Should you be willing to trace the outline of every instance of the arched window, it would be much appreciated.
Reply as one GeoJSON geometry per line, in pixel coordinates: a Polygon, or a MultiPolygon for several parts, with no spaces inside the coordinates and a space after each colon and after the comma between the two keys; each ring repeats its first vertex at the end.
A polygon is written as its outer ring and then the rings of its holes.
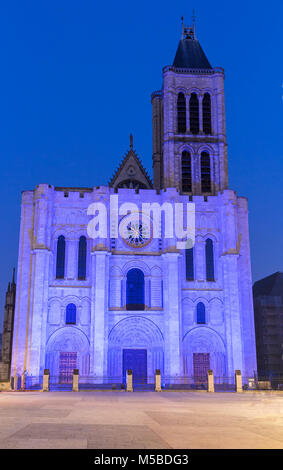
{"type": "Polygon", "coordinates": [[[183,93],[179,93],[178,95],[177,104],[177,113],[178,133],[182,133],[186,132],[186,102],[185,97],[183,93]]]}
{"type": "Polygon", "coordinates": [[[185,251],[186,269],[186,279],[187,281],[191,281],[194,280],[194,254],[193,247],[189,248],[188,247],[185,251]]]}
{"type": "Polygon", "coordinates": [[[200,301],[197,305],[197,323],[200,324],[205,324],[206,322],[205,305],[201,302],[200,301]]]}
{"type": "Polygon", "coordinates": [[[76,324],[76,305],[72,303],[71,303],[67,305],[66,310],[66,324],[76,324]]]}
{"type": "Polygon", "coordinates": [[[198,134],[199,132],[199,101],[196,93],[192,93],[190,99],[189,105],[190,117],[190,130],[192,134],[198,134]]]}
{"type": "Polygon", "coordinates": [[[207,193],[211,192],[211,174],[210,157],[208,153],[206,152],[202,152],[201,155],[201,189],[202,193],[207,193]]]}
{"type": "Polygon", "coordinates": [[[206,280],[209,281],[214,281],[214,255],[213,242],[209,237],[206,241],[205,246],[206,266],[206,280]]]}
{"type": "Polygon", "coordinates": [[[192,190],[192,180],[191,161],[191,156],[189,152],[187,151],[183,151],[182,154],[182,192],[191,192],[192,190]]]}
{"type": "Polygon", "coordinates": [[[79,245],[78,264],[78,279],[81,280],[85,280],[86,278],[86,251],[87,243],[86,238],[85,236],[81,236],[79,240],[79,245]]]}
{"type": "Polygon", "coordinates": [[[64,279],[65,269],[65,238],[62,234],[58,239],[57,244],[57,251],[56,270],[56,278],[59,279],[64,279]]]}
{"type": "Polygon", "coordinates": [[[202,103],[203,123],[203,132],[206,134],[211,134],[211,97],[209,93],[205,93],[203,99],[202,103]]]}
{"type": "Polygon", "coordinates": [[[144,303],[145,295],[144,280],[144,276],[143,272],[139,269],[134,268],[128,271],[127,275],[126,296],[126,306],[127,310],[144,310],[145,306],[144,303]]]}

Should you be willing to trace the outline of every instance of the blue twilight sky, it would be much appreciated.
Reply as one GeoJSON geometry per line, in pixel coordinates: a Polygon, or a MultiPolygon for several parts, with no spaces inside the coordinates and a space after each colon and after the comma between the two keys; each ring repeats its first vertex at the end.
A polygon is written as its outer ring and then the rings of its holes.
{"type": "Polygon", "coordinates": [[[212,66],[224,66],[226,74],[225,87],[230,187],[249,199],[252,266],[254,281],[283,268],[282,214],[283,184],[283,98],[283,37],[282,32],[283,4],[281,0],[265,2],[251,1],[203,0],[113,1],[80,0],[18,1],[11,0],[0,5],[0,165],[1,225],[0,240],[2,248],[0,276],[0,307],[2,316],[5,291],[17,262],[21,191],[34,188],[36,184],[43,182],[61,186],[92,186],[106,183],[128,148],[130,131],[134,136],[134,146],[145,165],[151,172],[152,142],[150,94],[161,87],[162,67],[172,63],[180,36],[180,17],[184,15],[186,23],[191,23],[192,8],[196,9],[197,23],[197,36],[212,66]]]}

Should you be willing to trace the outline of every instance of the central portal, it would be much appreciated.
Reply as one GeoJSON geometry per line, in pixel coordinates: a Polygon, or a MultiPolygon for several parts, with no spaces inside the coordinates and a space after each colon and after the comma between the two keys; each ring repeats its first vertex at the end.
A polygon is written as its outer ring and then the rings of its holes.
{"type": "Polygon", "coordinates": [[[72,383],[73,379],[73,370],[77,368],[77,352],[60,352],[59,367],[59,382],[62,383],[72,383]]]}
{"type": "Polygon", "coordinates": [[[147,349],[123,349],[123,374],[124,382],[126,382],[126,370],[132,370],[133,376],[133,384],[147,384],[147,349]]]}

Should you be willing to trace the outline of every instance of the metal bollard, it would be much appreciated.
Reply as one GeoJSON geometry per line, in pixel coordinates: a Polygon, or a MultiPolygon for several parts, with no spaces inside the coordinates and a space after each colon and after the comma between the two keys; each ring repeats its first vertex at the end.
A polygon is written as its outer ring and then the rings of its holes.
{"type": "Polygon", "coordinates": [[[79,371],[78,369],[74,369],[73,372],[73,376],[72,391],[74,392],[78,392],[79,390],[79,371]]]}
{"type": "Polygon", "coordinates": [[[49,369],[44,369],[43,382],[43,392],[49,392],[49,377],[50,377],[49,373],[49,369]]]}
{"type": "Polygon", "coordinates": [[[132,370],[127,370],[126,375],[126,391],[129,392],[133,392],[133,377],[132,370]]]}
{"type": "Polygon", "coordinates": [[[214,392],[214,377],[213,372],[212,370],[208,370],[207,372],[208,380],[208,392],[214,392]]]}
{"type": "Polygon", "coordinates": [[[241,371],[239,370],[235,370],[235,391],[238,392],[238,393],[243,391],[242,386],[242,378],[241,371]]]}
{"type": "Polygon", "coordinates": [[[157,392],[161,392],[161,373],[159,369],[157,371],[156,369],[155,376],[155,391],[157,392]]]}

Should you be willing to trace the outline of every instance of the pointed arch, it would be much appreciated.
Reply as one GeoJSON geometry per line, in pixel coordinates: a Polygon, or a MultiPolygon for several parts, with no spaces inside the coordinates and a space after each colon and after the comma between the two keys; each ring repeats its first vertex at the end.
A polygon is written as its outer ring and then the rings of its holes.
{"type": "Polygon", "coordinates": [[[189,281],[193,281],[194,279],[194,251],[193,247],[189,248],[186,248],[185,251],[186,270],[186,280],[189,281]]]}
{"type": "Polygon", "coordinates": [[[182,192],[191,192],[192,190],[192,179],[191,158],[191,154],[186,150],[182,152],[182,192]]]}
{"type": "Polygon", "coordinates": [[[201,154],[201,160],[200,158],[201,166],[201,189],[202,193],[210,193],[211,191],[211,171],[210,156],[208,152],[203,151],[201,154]]]}
{"type": "Polygon", "coordinates": [[[208,135],[212,134],[211,133],[211,97],[209,93],[205,93],[203,98],[202,105],[203,126],[203,132],[208,135]]]}
{"type": "Polygon", "coordinates": [[[209,281],[213,281],[215,280],[214,275],[214,250],[213,243],[212,239],[208,238],[205,243],[205,247],[206,267],[206,280],[209,281]]]}
{"type": "Polygon", "coordinates": [[[181,91],[178,95],[177,102],[177,123],[178,133],[182,133],[186,132],[186,102],[184,94],[181,91]]]}
{"type": "Polygon", "coordinates": [[[190,99],[189,103],[190,119],[190,132],[193,134],[198,134],[199,132],[199,102],[198,97],[196,93],[192,93],[190,99]]]}
{"type": "Polygon", "coordinates": [[[64,279],[65,273],[65,245],[66,245],[65,241],[65,237],[61,234],[58,238],[57,243],[57,250],[56,269],[56,278],[59,279],[64,279]]]}
{"type": "Polygon", "coordinates": [[[78,279],[81,280],[85,280],[86,278],[86,259],[87,245],[87,241],[85,236],[81,236],[79,240],[79,244],[78,263],[78,279]]]}

